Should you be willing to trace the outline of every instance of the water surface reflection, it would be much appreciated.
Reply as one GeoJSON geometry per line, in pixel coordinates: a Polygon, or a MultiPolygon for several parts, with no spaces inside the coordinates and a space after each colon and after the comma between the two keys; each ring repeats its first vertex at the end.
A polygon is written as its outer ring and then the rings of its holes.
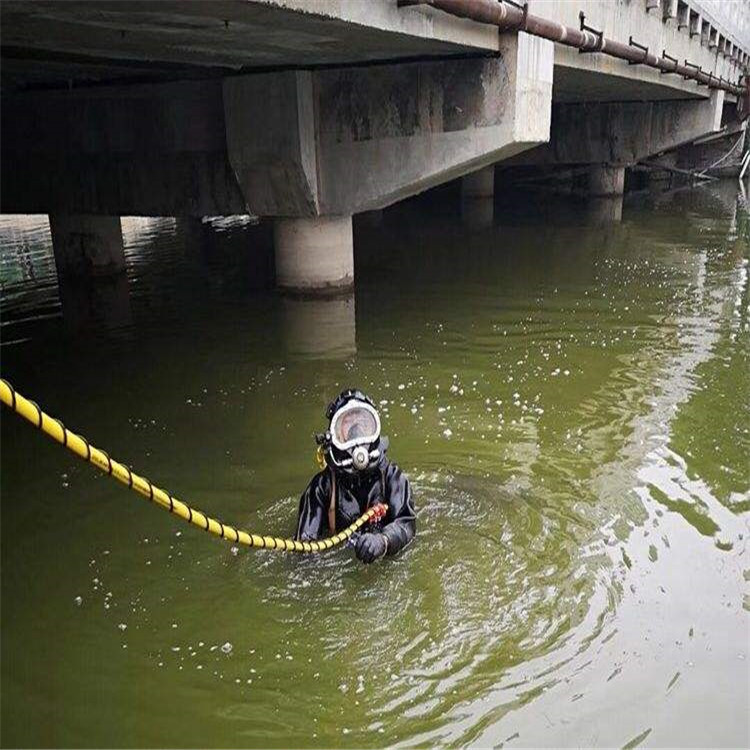
{"type": "Polygon", "coordinates": [[[291,531],[298,494],[313,470],[312,439],[329,396],[345,384],[358,383],[378,399],[395,458],[413,478],[420,512],[418,542],[389,564],[362,568],[345,552],[310,560],[239,550],[185,528],[77,463],[16,420],[2,419],[2,718],[5,744],[238,746],[621,745],[634,740],[657,745],[747,745],[749,567],[745,555],[750,505],[748,215],[732,185],[664,195],[628,196],[618,221],[570,198],[531,198],[495,205],[493,222],[478,230],[462,223],[460,208],[416,201],[357,225],[356,296],[311,301],[280,297],[272,290],[265,228],[226,220],[192,227],[169,220],[124,220],[128,287],[84,326],[69,326],[63,289],[58,293],[44,220],[2,219],[2,373],[72,426],[185,499],[232,522],[282,533],[291,531]]]}

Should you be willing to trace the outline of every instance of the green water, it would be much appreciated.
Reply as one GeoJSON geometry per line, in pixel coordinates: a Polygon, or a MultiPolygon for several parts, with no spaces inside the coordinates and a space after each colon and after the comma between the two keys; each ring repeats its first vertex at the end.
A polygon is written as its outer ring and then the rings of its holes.
{"type": "Polygon", "coordinates": [[[732,183],[668,195],[629,197],[620,223],[601,223],[588,207],[540,195],[496,211],[495,226],[478,231],[463,223],[447,197],[400,207],[356,226],[356,296],[327,302],[282,298],[266,286],[265,230],[229,221],[215,222],[198,238],[171,220],[125,219],[128,280],[84,292],[58,291],[45,217],[3,217],[0,224],[2,291],[2,374],[56,417],[173,493],[230,522],[277,535],[293,531],[298,496],[314,470],[312,433],[322,427],[325,404],[343,386],[358,385],[379,401],[392,455],[412,479],[419,515],[417,541],[400,557],[365,568],[345,549],[315,559],[233,548],[173,519],[80,462],[7,412],[2,416],[2,726],[2,746],[338,747],[515,746],[748,746],[750,583],[750,335],[747,206],[732,183]]]}

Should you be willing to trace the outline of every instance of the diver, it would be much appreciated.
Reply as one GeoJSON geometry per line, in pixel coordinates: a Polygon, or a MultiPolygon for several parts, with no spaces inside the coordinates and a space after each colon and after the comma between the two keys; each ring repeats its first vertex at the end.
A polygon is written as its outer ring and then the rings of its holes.
{"type": "Polygon", "coordinates": [[[416,531],[416,517],[409,482],[401,470],[386,457],[388,439],[380,434],[380,418],[373,401],[359,390],[347,389],[335,398],[327,408],[328,430],[316,437],[322,470],[313,477],[300,499],[296,537],[300,541],[312,541],[330,536],[346,528],[370,507],[380,503],[388,504],[387,514],[357,537],[354,545],[356,556],[366,564],[388,555],[394,555],[412,541],[416,531]]]}

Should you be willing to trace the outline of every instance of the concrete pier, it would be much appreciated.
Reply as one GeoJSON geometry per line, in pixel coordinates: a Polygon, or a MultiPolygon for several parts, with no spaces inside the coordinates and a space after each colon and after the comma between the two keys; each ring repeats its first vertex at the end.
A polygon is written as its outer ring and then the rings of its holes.
{"type": "Polygon", "coordinates": [[[492,225],[494,218],[494,196],[495,168],[493,164],[464,176],[461,181],[461,209],[462,219],[465,225],[474,230],[481,230],[492,225]]]}
{"type": "Polygon", "coordinates": [[[110,216],[51,214],[49,218],[56,266],[59,276],[64,277],[89,276],[96,277],[116,275],[125,271],[125,262],[120,218],[110,216]]]}
{"type": "Polygon", "coordinates": [[[318,216],[305,218],[277,218],[274,224],[274,242],[277,286],[290,291],[316,293],[332,292],[352,288],[354,280],[352,216],[318,216]]]}
{"type": "Polygon", "coordinates": [[[463,200],[471,200],[481,198],[494,198],[495,168],[493,164],[466,175],[462,178],[461,189],[463,200]]]}
{"type": "Polygon", "coordinates": [[[591,196],[606,196],[623,195],[624,189],[625,167],[621,166],[605,165],[598,165],[591,167],[588,176],[588,190],[591,196]]]}

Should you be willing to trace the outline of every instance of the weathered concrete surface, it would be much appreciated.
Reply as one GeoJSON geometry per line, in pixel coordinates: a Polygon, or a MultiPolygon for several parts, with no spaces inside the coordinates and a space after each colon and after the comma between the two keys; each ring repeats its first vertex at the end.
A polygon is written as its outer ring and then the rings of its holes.
{"type": "MultiPolygon", "coordinates": [[[[716,76],[738,80],[740,69],[737,61],[704,43],[700,34],[691,35],[688,11],[687,24],[676,14],[665,17],[663,10],[665,4],[660,1],[658,11],[647,12],[644,0],[543,0],[532,5],[531,12],[578,28],[579,12],[584,11],[587,24],[603,32],[609,38],[628,45],[630,38],[658,53],[664,50],[681,61],[687,60],[716,76]]],[[[577,50],[559,45],[555,48],[555,96],[555,102],[630,101],[661,100],[671,98],[708,97],[706,88],[675,75],[661,75],[658,70],[628,63],[605,55],[579,54],[577,50]]],[[[722,28],[738,45],[744,37],[737,18],[737,29],[722,28]]],[[[678,5],[698,13],[707,0],[696,3],[691,0],[678,5]]],[[[735,3],[745,6],[739,15],[750,21],[750,9],[747,4],[735,3]]]]}
{"type": "Polygon", "coordinates": [[[352,288],[354,279],[352,216],[326,216],[307,218],[278,218],[274,224],[274,243],[277,286],[287,290],[305,292],[333,291],[352,288]]]}
{"type": "Polygon", "coordinates": [[[522,34],[503,41],[502,57],[399,64],[306,72],[275,73],[226,79],[224,86],[228,152],[249,210],[261,215],[338,215],[376,209],[545,141],[549,133],[552,75],[552,44],[522,34]]]}
{"type": "Polygon", "coordinates": [[[98,277],[115,275],[125,271],[125,263],[120,218],[108,216],[70,215],[50,215],[50,226],[55,260],[58,276],[63,277],[87,276],[98,277]]]}
{"type": "Polygon", "coordinates": [[[553,107],[552,126],[550,142],[513,160],[512,164],[580,164],[595,163],[615,165],[631,165],[648,157],[720,129],[724,91],[713,90],[708,100],[631,103],[558,104],[553,107]]]}
{"type": "Polygon", "coordinates": [[[63,84],[71,80],[83,82],[112,81],[146,77],[158,80],[220,75],[242,70],[343,64],[496,51],[498,34],[492,27],[458,19],[426,9],[405,13],[391,0],[309,0],[301,2],[278,0],[235,1],[231,0],[134,0],[77,2],[6,0],[0,6],[4,85],[18,86],[63,84]]]}
{"type": "Polygon", "coordinates": [[[625,168],[620,166],[596,165],[589,170],[588,179],[588,191],[591,196],[609,196],[622,195],[624,191],[625,168]]]}
{"type": "MultiPolygon", "coordinates": [[[[0,6],[3,63],[1,72],[4,89],[102,82],[191,79],[258,70],[380,62],[496,52],[500,43],[494,27],[454,17],[428,7],[399,8],[394,0],[218,0],[161,0],[157,3],[138,0],[76,2],[5,0],[0,6]]],[[[738,61],[747,61],[749,11],[747,3],[703,0],[675,3],[676,14],[666,18],[658,1],[658,11],[648,12],[645,0],[536,0],[531,12],[577,27],[579,11],[583,9],[589,24],[604,31],[608,37],[627,44],[631,34],[639,43],[690,61],[717,76],[738,78],[738,61]],[[720,50],[718,39],[727,41],[720,50]]],[[[618,101],[706,95],[704,90],[678,76],[660,76],[657,71],[627,64],[602,55],[579,55],[574,49],[557,48],[555,99],[562,101],[618,101]]]]}
{"type": "Polygon", "coordinates": [[[321,213],[340,212],[355,205],[362,209],[379,208],[522,151],[548,139],[550,126],[553,50],[552,43],[522,34],[501,40],[501,57],[392,67],[388,69],[364,68],[344,72],[322,70],[316,80],[319,121],[318,171],[321,213]]]}
{"type": "Polygon", "coordinates": [[[690,0],[690,6],[705,20],[716,26],[719,31],[746,49],[750,49],[750,14],[746,3],[736,2],[727,2],[727,0],[690,0]]]}
{"type": "Polygon", "coordinates": [[[18,94],[4,98],[2,124],[2,210],[6,212],[47,212],[194,216],[249,213],[261,216],[345,215],[381,207],[545,141],[549,137],[552,79],[552,43],[523,35],[503,40],[501,57],[409,63],[329,70],[279,72],[230,77],[222,81],[203,81],[18,94]]]}
{"type": "Polygon", "coordinates": [[[223,83],[226,118],[226,134],[228,154],[246,204],[254,215],[296,216],[320,214],[320,200],[318,186],[316,144],[316,118],[313,88],[313,73],[309,71],[291,71],[229,78],[223,83]]]}

